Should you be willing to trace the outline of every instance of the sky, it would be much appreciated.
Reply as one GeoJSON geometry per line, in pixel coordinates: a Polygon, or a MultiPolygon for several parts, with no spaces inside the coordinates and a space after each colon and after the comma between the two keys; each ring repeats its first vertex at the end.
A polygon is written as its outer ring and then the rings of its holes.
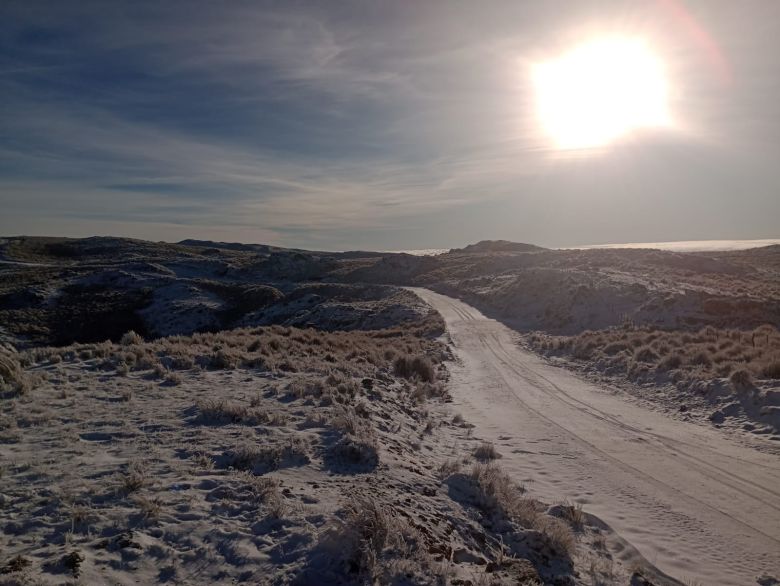
{"type": "Polygon", "coordinates": [[[392,250],[454,247],[484,239],[505,239],[558,247],[605,243],[777,238],[780,234],[780,5],[776,0],[496,1],[202,2],[197,0],[48,2],[3,0],[0,10],[0,235],[123,236],[169,241],[191,238],[262,243],[302,248],[392,250]],[[585,42],[614,35],[643,41],[663,65],[672,125],[636,129],[596,149],[561,150],[543,131],[532,71],[585,42]]]}

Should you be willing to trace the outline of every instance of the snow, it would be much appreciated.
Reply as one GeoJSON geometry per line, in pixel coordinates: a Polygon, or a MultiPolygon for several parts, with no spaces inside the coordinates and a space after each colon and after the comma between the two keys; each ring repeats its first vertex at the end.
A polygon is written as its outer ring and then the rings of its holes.
{"type": "Polygon", "coordinates": [[[452,370],[451,390],[455,409],[476,426],[474,434],[494,443],[503,456],[502,467],[517,480],[525,483],[538,493],[582,504],[585,511],[597,515],[656,567],[679,580],[698,580],[711,586],[754,584],[758,575],[780,573],[780,448],[757,450],[759,439],[739,443],[714,429],[678,421],[623,399],[518,347],[511,330],[462,302],[424,289],[413,289],[444,316],[460,365],[452,370]]]}

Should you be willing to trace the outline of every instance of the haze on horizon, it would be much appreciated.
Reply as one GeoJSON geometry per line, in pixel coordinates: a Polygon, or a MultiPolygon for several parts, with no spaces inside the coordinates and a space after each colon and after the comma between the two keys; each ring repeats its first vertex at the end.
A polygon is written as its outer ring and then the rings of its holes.
{"type": "Polygon", "coordinates": [[[777,115],[780,62],[780,4],[769,0],[694,0],[545,2],[493,1],[487,3],[303,2],[56,2],[8,0],[0,5],[0,234],[83,236],[101,234],[171,241],[190,238],[266,243],[300,248],[393,250],[455,247],[483,239],[506,239],[559,247],[598,243],[768,239],[779,237],[780,119],[777,115]]]}

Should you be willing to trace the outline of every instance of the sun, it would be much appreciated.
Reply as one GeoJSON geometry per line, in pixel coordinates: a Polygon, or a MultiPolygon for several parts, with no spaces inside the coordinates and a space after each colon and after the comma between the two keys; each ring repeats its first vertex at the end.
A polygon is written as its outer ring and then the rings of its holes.
{"type": "Polygon", "coordinates": [[[557,58],[532,66],[532,75],[539,121],[543,130],[559,149],[582,149],[603,147],[637,129],[669,126],[668,86],[662,62],[641,39],[610,37],[592,41],[579,46],[557,58]]]}

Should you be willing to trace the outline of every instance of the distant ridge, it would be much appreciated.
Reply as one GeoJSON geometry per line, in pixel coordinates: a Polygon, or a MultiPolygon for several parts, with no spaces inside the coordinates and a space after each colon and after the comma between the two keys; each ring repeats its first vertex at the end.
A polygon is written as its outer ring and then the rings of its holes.
{"type": "Polygon", "coordinates": [[[530,244],[513,242],[505,240],[484,240],[474,244],[468,245],[460,249],[451,249],[450,253],[471,253],[494,252],[537,252],[547,250],[545,248],[530,244]]]}
{"type": "Polygon", "coordinates": [[[294,248],[290,248],[261,244],[230,243],[195,239],[186,239],[176,243],[183,246],[251,252],[260,254],[283,253],[298,253],[322,256],[332,256],[342,258],[366,258],[386,256],[389,253],[365,251],[352,251],[338,252],[311,250],[294,248]]]}
{"type": "Polygon", "coordinates": [[[287,250],[283,248],[268,245],[258,244],[230,243],[205,240],[190,239],[186,239],[178,242],[179,245],[232,250],[253,252],[268,253],[275,251],[287,250]]]}

